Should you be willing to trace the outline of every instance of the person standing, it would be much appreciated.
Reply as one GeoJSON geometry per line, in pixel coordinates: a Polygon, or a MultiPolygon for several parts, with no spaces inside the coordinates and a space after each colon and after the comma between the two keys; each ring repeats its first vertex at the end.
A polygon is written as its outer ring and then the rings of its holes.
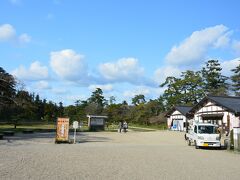
{"type": "Polygon", "coordinates": [[[123,127],[125,134],[127,132],[128,126],[127,122],[125,120],[123,123],[123,127]]]}
{"type": "Polygon", "coordinates": [[[118,132],[121,133],[123,126],[123,121],[121,121],[120,120],[119,125],[118,129],[119,127],[118,132]]]}

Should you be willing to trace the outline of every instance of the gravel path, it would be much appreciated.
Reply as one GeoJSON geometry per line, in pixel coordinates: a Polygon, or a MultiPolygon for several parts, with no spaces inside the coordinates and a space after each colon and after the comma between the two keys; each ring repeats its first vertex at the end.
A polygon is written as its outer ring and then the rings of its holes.
{"type": "Polygon", "coordinates": [[[229,152],[225,150],[211,150],[201,149],[197,150],[193,147],[188,147],[183,139],[183,133],[163,131],[158,131],[154,132],[141,132],[115,133],[109,132],[87,133],[78,133],[78,144],[54,144],[54,134],[49,133],[45,134],[21,135],[17,135],[6,140],[0,140],[0,180],[11,179],[23,180],[32,179],[101,179],[122,179],[139,180],[144,179],[148,180],[155,179],[207,179],[211,180],[216,179],[218,180],[223,179],[240,180],[240,154],[229,152]]]}

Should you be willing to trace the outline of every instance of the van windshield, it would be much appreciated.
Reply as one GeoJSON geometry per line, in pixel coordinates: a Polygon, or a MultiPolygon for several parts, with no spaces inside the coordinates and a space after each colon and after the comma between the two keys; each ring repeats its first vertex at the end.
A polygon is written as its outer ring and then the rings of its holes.
{"type": "Polygon", "coordinates": [[[217,132],[217,130],[215,126],[202,126],[204,125],[200,126],[202,125],[198,126],[198,133],[201,134],[216,134],[217,132]]]}

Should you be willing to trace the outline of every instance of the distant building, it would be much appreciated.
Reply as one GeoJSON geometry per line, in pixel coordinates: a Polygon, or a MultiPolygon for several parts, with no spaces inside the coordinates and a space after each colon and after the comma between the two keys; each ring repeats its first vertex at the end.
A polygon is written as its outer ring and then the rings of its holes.
{"type": "Polygon", "coordinates": [[[166,115],[167,119],[167,124],[169,129],[177,131],[186,131],[187,123],[187,114],[192,107],[190,106],[175,106],[169,111],[168,111],[166,115]]]}
{"type": "Polygon", "coordinates": [[[189,111],[188,114],[194,118],[188,122],[192,123],[193,121],[204,122],[209,122],[217,125],[222,128],[224,134],[225,131],[230,132],[228,131],[234,128],[232,127],[240,127],[240,97],[226,96],[207,96],[204,98],[189,111]]]}
{"type": "Polygon", "coordinates": [[[109,117],[105,116],[95,115],[87,115],[88,119],[88,126],[90,131],[101,131],[105,129],[105,119],[109,117]]]}

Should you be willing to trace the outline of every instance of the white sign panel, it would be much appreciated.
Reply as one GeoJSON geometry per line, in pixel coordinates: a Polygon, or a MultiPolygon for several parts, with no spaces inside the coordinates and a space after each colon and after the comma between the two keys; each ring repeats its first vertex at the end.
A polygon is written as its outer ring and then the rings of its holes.
{"type": "Polygon", "coordinates": [[[92,118],[91,121],[91,125],[104,125],[104,120],[100,118],[92,118]]]}
{"type": "Polygon", "coordinates": [[[236,141],[238,138],[238,134],[240,134],[240,128],[233,128],[233,137],[236,141]]]}
{"type": "Polygon", "coordinates": [[[74,121],[73,124],[73,128],[76,129],[78,128],[78,121],[74,121]]]}

